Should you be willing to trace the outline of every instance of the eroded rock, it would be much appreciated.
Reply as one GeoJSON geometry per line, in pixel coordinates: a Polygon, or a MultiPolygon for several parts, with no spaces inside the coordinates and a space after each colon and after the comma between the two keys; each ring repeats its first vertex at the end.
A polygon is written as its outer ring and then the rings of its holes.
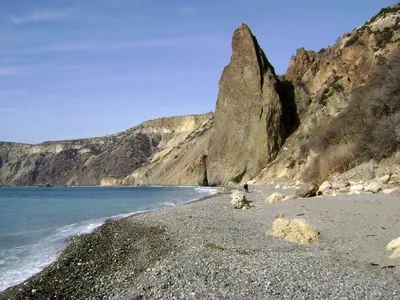
{"type": "Polygon", "coordinates": [[[318,189],[318,186],[314,183],[306,183],[302,185],[301,185],[299,189],[297,190],[296,191],[296,197],[300,198],[305,197],[311,197],[315,196],[318,189]]]}
{"type": "Polygon", "coordinates": [[[283,200],[285,196],[279,193],[275,192],[274,193],[267,197],[266,201],[269,203],[275,203],[283,200]]]}
{"type": "Polygon", "coordinates": [[[400,237],[397,237],[399,238],[393,240],[386,246],[386,250],[389,251],[393,251],[393,253],[388,257],[391,258],[396,259],[400,259],[400,237]]]}
{"type": "Polygon", "coordinates": [[[271,65],[247,25],[243,24],[234,32],[232,40],[232,55],[230,63],[225,67],[219,83],[219,92],[216,107],[213,131],[210,139],[206,164],[208,184],[212,186],[226,184],[230,181],[237,183],[247,177],[253,177],[275,157],[283,142],[284,136],[282,121],[282,104],[276,88],[278,79],[271,65]]]}
{"type": "Polygon", "coordinates": [[[296,218],[290,221],[283,217],[280,217],[275,219],[273,223],[273,230],[266,233],[269,236],[280,237],[287,241],[293,242],[299,244],[309,244],[318,239],[320,234],[309,222],[305,220],[300,218],[296,218]]]}
{"type": "Polygon", "coordinates": [[[250,207],[249,202],[248,202],[244,193],[238,190],[234,190],[231,195],[232,198],[231,203],[232,207],[236,209],[247,209],[250,207]]]}

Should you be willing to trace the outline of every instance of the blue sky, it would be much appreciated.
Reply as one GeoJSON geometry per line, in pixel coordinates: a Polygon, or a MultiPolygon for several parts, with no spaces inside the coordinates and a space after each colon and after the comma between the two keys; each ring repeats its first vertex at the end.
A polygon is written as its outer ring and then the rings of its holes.
{"type": "Polygon", "coordinates": [[[218,84],[223,68],[230,60],[232,32],[242,23],[247,23],[279,75],[285,73],[290,58],[301,46],[315,51],[334,43],[338,37],[366,21],[384,7],[397,2],[393,1],[338,0],[334,1],[309,0],[305,1],[283,0],[279,1],[261,0],[152,0],[46,0],[0,0],[0,141],[11,141],[31,143],[54,140],[100,136],[125,130],[146,120],[162,117],[214,111],[218,90],[218,84]]]}

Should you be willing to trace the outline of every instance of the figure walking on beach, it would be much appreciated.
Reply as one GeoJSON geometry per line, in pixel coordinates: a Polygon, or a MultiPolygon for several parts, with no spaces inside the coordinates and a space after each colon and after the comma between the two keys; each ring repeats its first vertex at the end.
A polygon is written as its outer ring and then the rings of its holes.
{"type": "Polygon", "coordinates": [[[247,192],[248,194],[249,191],[247,182],[246,182],[243,187],[246,193],[247,192]]]}

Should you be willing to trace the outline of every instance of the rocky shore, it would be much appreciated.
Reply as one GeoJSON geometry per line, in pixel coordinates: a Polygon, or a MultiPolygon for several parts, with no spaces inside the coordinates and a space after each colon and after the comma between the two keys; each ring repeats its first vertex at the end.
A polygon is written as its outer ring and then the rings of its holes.
{"type": "MultiPolygon", "coordinates": [[[[0,294],[0,299],[279,299],[400,299],[400,260],[388,259],[390,253],[384,249],[388,243],[399,236],[400,220],[400,203],[398,195],[370,194],[313,197],[274,203],[267,203],[266,198],[277,190],[272,186],[250,186],[250,193],[246,194],[251,207],[246,210],[232,209],[230,195],[222,194],[186,205],[140,214],[116,221],[108,221],[91,234],[72,238],[69,245],[55,262],[38,274],[19,285],[8,289],[0,294]],[[320,238],[310,245],[299,245],[266,235],[278,213],[282,213],[289,218],[301,217],[311,222],[320,233],[320,238]]],[[[291,196],[295,193],[294,188],[279,191],[291,196]]]]}

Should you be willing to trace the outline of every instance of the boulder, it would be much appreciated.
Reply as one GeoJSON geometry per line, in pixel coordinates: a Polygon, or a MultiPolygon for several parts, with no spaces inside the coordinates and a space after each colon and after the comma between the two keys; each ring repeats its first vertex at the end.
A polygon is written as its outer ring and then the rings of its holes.
{"type": "Polygon", "coordinates": [[[244,193],[238,190],[234,190],[231,195],[232,201],[231,199],[231,204],[233,208],[238,209],[247,209],[250,207],[249,202],[248,202],[244,193]]]}
{"type": "Polygon", "coordinates": [[[280,237],[284,238],[286,236],[288,227],[290,222],[285,218],[283,217],[279,217],[281,218],[276,218],[273,223],[273,227],[272,231],[265,233],[269,236],[280,237]]]}
{"type": "Polygon", "coordinates": [[[363,184],[357,184],[350,187],[350,193],[360,194],[364,189],[364,188],[363,184]]]}
{"type": "Polygon", "coordinates": [[[389,189],[384,189],[382,192],[386,194],[393,195],[398,194],[396,193],[400,194],[400,188],[391,188],[389,189]]]}
{"type": "Polygon", "coordinates": [[[307,244],[311,243],[319,238],[319,232],[307,221],[303,219],[296,218],[289,222],[285,217],[280,217],[275,219],[273,223],[273,230],[266,233],[269,236],[279,237],[283,238],[287,241],[293,242],[299,244],[307,244]]]}
{"type": "Polygon", "coordinates": [[[231,181],[238,183],[248,177],[252,178],[271,161],[275,158],[284,140],[284,133],[282,120],[283,112],[282,104],[277,89],[278,79],[273,68],[247,25],[243,24],[233,33],[232,44],[232,54],[230,63],[225,67],[219,83],[219,90],[214,119],[213,131],[208,146],[208,155],[206,163],[208,185],[213,186],[223,185],[231,181]]]}
{"type": "Polygon", "coordinates": [[[399,259],[400,257],[400,237],[397,237],[399,238],[393,240],[386,246],[386,250],[389,251],[393,251],[393,253],[388,257],[391,258],[395,258],[399,259]]]}
{"type": "Polygon", "coordinates": [[[366,187],[365,185],[364,191],[368,192],[377,193],[382,189],[380,184],[377,182],[370,182],[366,187]]]}
{"type": "Polygon", "coordinates": [[[297,190],[296,191],[296,197],[300,198],[305,197],[311,197],[315,196],[318,189],[318,186],[314,183],[306,183],[302,185],[301,185],[299,189],[297,190]]]}
{"type": "Polygon", "coordinates": [[[325,181],[319,186],[318,191],[319,192],[323,194],[327,194],[330,189],[331,191],[332,187],[332,186],[330,182],[329,181],[325,181]]]}
{"type": "Polygon", "coordinates": [[[388,174],[387,174],[383,176],[378,179],[378,182],[382,185],[388,183],[390,179],[390,175],[388,174]]]}
{"type": "Polygon", "coordinates": [[[274,193],[267,197],[266,201],[269,203],[275,203],[283,200],[285,196],[279,193],[275,192],[274,193]]]}

